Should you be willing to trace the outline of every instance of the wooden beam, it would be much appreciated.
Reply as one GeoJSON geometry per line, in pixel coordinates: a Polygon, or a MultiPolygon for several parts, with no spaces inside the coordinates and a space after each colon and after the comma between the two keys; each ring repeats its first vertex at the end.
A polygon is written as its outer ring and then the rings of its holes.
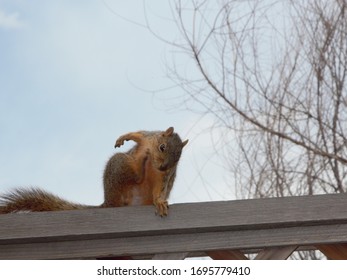
{"type": "Polygon", "coordinates": [[[105,238],[121,236],[135,236],[177,233],[187,233],[232,230],[259,229],[282,227],[334,224],[347,224],[347,211],[344,211],[347,204],[347,194],[327,195],[258,199],[215,202],[192,203],[171,205],[169,216],[164,218],[154,215],[154,210],[152,206],[142,206],[64,211],[10,214],[0,215],[0,244],[8,244],[8,241],[21,243],[27,241],[70,240],[96,238],[105,238]]]}
{"type": "Polygon", "coordinates": [[[50,212],[13,214],[0,215],[0,259],[48,259],[151,255],[187,252],[244,250],[283,246],[304,246],[326,244],[347,243],[347,212],[344,208],[347,204],[347,194],[246,200],[181,204],[171,205],[169,216],[165,218],[155,216],[153,207],[147,206],[50,212]]]}
{"type": "Polygon", "coordinates": [[[154,255],[152,259],[155,260],[182,260],[186,258],[188,254],[188,252],[181,252],[179,253],[162,253],[154,255]]]}
{"type": "Polygon", "coordinates": [[[316,246],[318,250],[320,250],[328,259],[335,260],[347,260],[347,244],[323,244],[325,245],[320,245],[316,246]]]}
{"type": "Polygon", "coordinates": [[[125,238],[125,237],[105,239],[96,238],[87,240],[54,241],[35,243],[22,243],[6,244],[0,245],[0,259],[54,259],[100,257],[123,256],[131,256],[151,254],[168,253],[176,253],[184,251],[191,252],[218,250],[224,250],[247,249],[264,247],[287,246],[300,244],[307,245],[313,243],[318,244],[328,243],[338,243],[342,240],[347,243],[347,225],[335,225],[329,226],[291,227],[292,228],[237,231],[229,232],[215,232],[180,234],[161,235],[155,236],[141,236],[125,238]]]}
{"type": "Polygon", "coordinates": [[[248,260],[248,259],[241,251],[237,250],[221,250],[219,251],[207,251],[206,254],[210,257],[215,260],[248,260]]]}
{"type": "Polygon", "coordinates": [[[266,248],[258,253],[258,254],[255,258],[255,260],[285,260],[296,250],[298,246],[294,245],[290,245],[292,246],[282,246],[273,248],[266,248]]]}

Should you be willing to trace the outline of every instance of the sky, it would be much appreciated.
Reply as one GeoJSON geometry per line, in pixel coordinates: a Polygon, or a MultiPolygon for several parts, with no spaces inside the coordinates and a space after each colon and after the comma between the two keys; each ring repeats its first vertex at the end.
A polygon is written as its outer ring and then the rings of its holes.
{"type": "MultiPolygon", "coordinates": [[[[179,87],[172,88],[172,82],[166,77],[165,64],[166,58],[172,55],[171,48],[137,23],[143,24],[145,20],[142,1],[90,0],[84,1],[0,0],[0,193],[15,187],[40,187],[71,201],[95,205],[101,204],[103,200],[102,173],[107,160],[117,151],[124,152],[133,145],[129,142],[122,149],[114,150],[115,140],[124,133],[140,130],[164,130],[172,125],[182,139],[189,139],[189,144],[185,147],[179,165],[177,178],[170,199],[170,203],[233,199],[233,190],[226,182],[226,171],[216,153],[211,140],[212,136],[207,129],[213,121],[210,117],[195,114],[171,103],[172,97],[183,95],[179,87]],[[160,89],[171,88],[170,93],[160,89]]],[[[169,1],[156,1],[155,5],[146,5],[147,16],[156,31],[167,36],[177,36],[177,31],[164,19],[170,16],[169,1]]]]}

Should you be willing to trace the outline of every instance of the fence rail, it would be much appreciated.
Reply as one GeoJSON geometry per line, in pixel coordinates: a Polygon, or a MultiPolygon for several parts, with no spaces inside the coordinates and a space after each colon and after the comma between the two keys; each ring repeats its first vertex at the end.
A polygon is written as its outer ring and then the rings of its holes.
{"type": "Polygon", "coordinates": [[[153,207],[147,206],[34,213],[24,213],[0,215],[0,259],[71,259],[123,257],[165,259],[183,259],[189,256],[205,255],[215,259],[246,259],[245,252],[252,251],[257,253],[256,259],[286,259],[296,250],[303,248],[318,249],[330,259],[347,259],[347,194],[332,194],[326,195],[210,202],[178,204],[171,205],[169,216],[164,218],[155,216],[153,207]]]}

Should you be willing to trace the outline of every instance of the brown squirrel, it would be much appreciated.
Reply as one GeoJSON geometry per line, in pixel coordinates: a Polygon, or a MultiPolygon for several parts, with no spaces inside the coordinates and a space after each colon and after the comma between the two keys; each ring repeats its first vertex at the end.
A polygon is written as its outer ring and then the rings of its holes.
{"type": "Polygon", "coordinates": [[[173,185],[175,179],[177,166],[183,148],[188,142],[188,140],[182,141],[178,134],[173,132],[175,128],[171,127],[164,131],[142,131],[134,132],[123,135],[117,139],[115,146],[117,148],[124,144],[124,141],[132,140],[137,143],[134,147],[127,152],[114,154],[109,160],[106,165],[103,178],[104,190],[104,202],[99,206],[91,206],[73,203],[65,200],[57,196],[38,188],[22,188],[16,189],[6,194],[0,195],[0,213],[6,213],[24,211],[52,211],[94,208],[117,207],[131,205],[155,205],[157,214],[165,217],[168,213],[168,205],[167,200],[173,185]]]}

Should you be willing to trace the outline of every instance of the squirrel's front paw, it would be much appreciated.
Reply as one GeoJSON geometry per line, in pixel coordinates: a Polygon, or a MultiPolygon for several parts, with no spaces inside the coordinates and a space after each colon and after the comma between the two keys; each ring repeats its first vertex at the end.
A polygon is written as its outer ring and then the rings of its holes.
{"type": "Polygon", "coordinates": [[[156,215],[163,217],[168,215],[168,207],[169,209],[168,203],[167,201],[159,198],[155,200],[154,204],[156,208],[156,215]]]}
{"type": "Polygon", "coordinates": [[[119,137],[116,141],[115,148],[116,146],[116,148],[121,146],[125,143],[124,142],[126,139],[122,137],[119,137]]]}

